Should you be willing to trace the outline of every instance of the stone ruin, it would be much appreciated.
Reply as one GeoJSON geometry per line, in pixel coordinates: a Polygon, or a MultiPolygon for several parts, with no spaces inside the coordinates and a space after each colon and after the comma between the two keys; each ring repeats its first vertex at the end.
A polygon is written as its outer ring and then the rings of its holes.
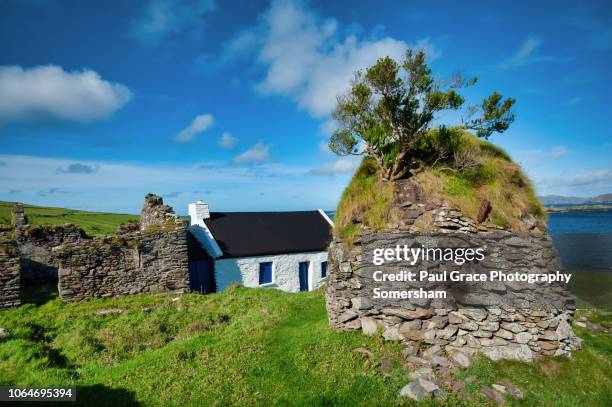
{"type": "Polygon", "coordinates": [[[0,308],[20,306],[20,273],[21,269],[19,257],[17,253],[17,246],[13,236],[13,232],[12,228],[2,228],[0,231],[0,308]]]}
{"type": "Polygon", "coordinates": [[[175,213],[172,207],[163,203],[163,197],[150,193],[145,196],[145,202],[142,209],[140,219],[140,231],[146,231],[152,228],[163,228],[168,226],[171,228],[177,225],[182,225],[183,221],[179,218],[181,217],[175,213]]]}
{"type": "MultiPolygon", "coordinates": [[[[401,222],[379,231],[364,229],[350,246],[336,237],[330,245],[326,300],[329,322],[337,330],[360,330],[371,336],[380,331],[385,339],[404,342],[406,346],[423,345],[429,347],[439,347],[450,354],[458,350],[466,354],[480,352],[494,360],[507,359],[530,361],[540,355],[569,355],[571,351],[580,347],[580,339],[575,336],[571,327],[575,308],[574,298],[562,287],[548,287],[539,291],[521,284],[511,283],[483,290],[474,285],[450,287],[451,300],[440,303],[430,299],[418,304],[400,300],[394,301],[373,299],[372,290],[381,282],[374,282],[372,274],[376,267],[370,263],[372,247],[389,247],[400,242],[411,247],[433,241],[437,247],[486,247],[487,257],[479,264],[475,265],[475,270],[497,270],[517,272],[547,273],[562,269],[550,237],[540,224],[530,222],[530,232],[518,235],[491,225],[479,223],[446,206],[425,201],[421,198],[418,186],[410,179],[397,182],[395,206],[401,214],[401,222]]],[[[441,265],[419,264],[431,271],[441,265]]],[[[410,283],[388,283],[406,289],[410,283]]]]}
{"type": "Polygon", "coordinates": [[[20,287],[49,282],[57,282],[60,299],[67,301],[148,292],[188,292],[189,288],[187,226],[170,206],[164,205],[161,197],[148,193],[141,214],[142,221],[120,225],[115,235],[90,238],[78,226],[69,224],[58,226],[28,224],[22,204],[15,205],[13,212],[13,228],[0,229],[0,307],[18,306],[20,302],[20,287]]]}

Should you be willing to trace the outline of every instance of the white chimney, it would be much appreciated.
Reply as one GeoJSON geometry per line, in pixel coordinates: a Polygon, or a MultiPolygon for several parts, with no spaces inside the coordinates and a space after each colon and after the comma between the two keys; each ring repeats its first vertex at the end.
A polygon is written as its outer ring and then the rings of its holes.
{"type": "Polygon", "coordinates": [[[210,219],[210,214],[208,204],[201,200],[199,200],[195,203],[190,203],[188,207],[189,214],[191,219],[191,225],[201,225],[204,219],[210,219]]]}

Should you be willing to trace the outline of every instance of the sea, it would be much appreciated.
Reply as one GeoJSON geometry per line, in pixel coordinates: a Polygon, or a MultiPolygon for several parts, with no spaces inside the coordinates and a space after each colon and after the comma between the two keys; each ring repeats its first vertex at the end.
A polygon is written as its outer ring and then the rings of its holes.
{"type": "MultiPolygon", "coordinates": [[[[569,210],[564,212],[552,212],[548,214],[548,229],[565,270],[574,272],[585,271],[612,272],[612,210],[600,210],[578,211],[569,210]]],[[[334,211],[326,213],[333,219],[334,211]]]]}
{"type": "Polygon", "coordinates": [[[612,210],[574,211],[569,210],[565,212],[555,212],[549,213],[547,225],[550,233],[565,269],[571,271],[595,271],[612,272],[612,210]]]}

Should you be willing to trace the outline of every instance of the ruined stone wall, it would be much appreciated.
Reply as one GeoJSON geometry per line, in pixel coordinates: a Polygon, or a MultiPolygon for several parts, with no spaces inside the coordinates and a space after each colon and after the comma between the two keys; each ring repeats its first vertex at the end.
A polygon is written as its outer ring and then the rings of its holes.
{"type": "Polygon", "coordinates": [[[187,226],[159,196],[147,194],[141,216],[146,223],[132,222],[119,226],[116,235],[112,237],[89,237],[77,226],[68,224],[60,226],[40,225],[28,225],[22,204],[15,205],[13,212],[13,228],[0,231],[0,307],[18,306],[20,302],[20,285],[29,285],[44,282],[58,282],[59,297],[64,301],[70,301],[139,293],[168,292],[189,292],[189,287],[187,226]]]}
{"type": "Polygon", "coordinates": [[[30,286],[43,283],[57,282],[57,260],[53,253],[53,249],[66,243],[76,243],[90,239],[78,226],[71,224],[67,224],[58,226],[54,225],[33,225],[23,224],[14,226],[18,252],[21,259],[21,281],[24,286],[30,286]]]}
{"type": "Polygon", "coordinates": [[[142,212],[162,214],[162,218],[149,218],[147,228],[143,229],[135,224],[120,227],[117,235],[113,237],[96,238],[62,245],[54,250],[54,255],[58,258],[59,270],[59,294],[63,301],[73,301],[94,298],[141,293],[166,292],[189,292],[187,228],[179,218],[175,224],[174,216],[171,223],[167,223],[167,210],[158,211],[148,205],[166,207],[161,200],[148,197],[142,212]]]}
{"type": "MultiPolygon", "coordinates": [[[[379,329],[387,340],[422,343],[431,346],[440,346],[448,352],[460,349],[465,353],[481,352],[495,360],[503,358],[531,361],[536,355],[567,355],[571,350],[580,347],[580,339],[574,336],[571,326],[574,310],[574,300],[565,287],[555,286],[528,286],[510,282],[492,287],[475,284],[447,283],[442,288],[448,291],[450,300],[425,300],[421,303],[405,300],[373,299],[373,288],[382,284],[373,280],[373,271],[382,268],[372,265],[372,247],[386,248],[405,243],[410,247],[486,247],[485,259],[470,266],[468,272],[483,272],[493,270],[541,274],[561,270],[561,265],[549,235],[534,222],[530,227],[531,232],[519,235],[488,225],[481,224],[444,205],[425,202],[419,195],[418,189],[407,181],[396,189],[396,208],[402,214],[399,223],[379,232],[364,228],[351,244],[335,239],[329,247],[329,264],[326,293],[327,310],[331,326],[339,330],[362,330],[365,334],[374,335],[379,329]]],[[[464,268],[445,264],[423,263],[413,267],[403,264],[404,268],[438,272],[447,266],[449,271],[464,268]]],[[[423,285],[416,282],[387,282],[389,287],[415,288],[423,285]]],[[[424,283],[434,290],[437,283],[424,283]]]]}
{"type": "Polygon", "coordinates": [[[0,308],[17,306],[20,305],[20,264],[15,242],[12,235],[12,229],[2,229],[0,232],[0,308]]]}
{"type": "Polygon", "coordinates": [[[145,197],[145,202],[141,211],[140,222],[140,230],[145,231],[157,228],[161,228],[170,227],[176,224],[182,224],[183,222],[178,215],[174,212],[172,207],[163,203],[163,198],[154,194],[149,193],[145,197]]]}

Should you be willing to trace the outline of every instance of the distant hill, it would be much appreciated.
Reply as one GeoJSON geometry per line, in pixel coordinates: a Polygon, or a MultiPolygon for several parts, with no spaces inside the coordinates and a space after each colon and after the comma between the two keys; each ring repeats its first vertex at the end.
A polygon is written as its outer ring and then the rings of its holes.
{"type": "MultiPolygon", "coordinates": [[[[63,208],[45,207],[30,205],[25,204],[24,207],[26,216],[30,224],[42,224],[61,225],[67,223],[72,223],[81,227],[89,236],[111,235],[115,232],[119,224],[139,220],[139,215],[118,214],[75,210],[63,208]]],[[[11,224],[11,212],[15,202],[10,202],[0,201],[0,224],[11,224]]]]}
{"type": "Polygon", "coordinates": [[[573,204],[593,204],[612,203],[612,193],[607,194],[603,194],[595,197],[569,197],[557,195],[547,195],[539,197],[541,201],[544,205],[573,204]]]}

